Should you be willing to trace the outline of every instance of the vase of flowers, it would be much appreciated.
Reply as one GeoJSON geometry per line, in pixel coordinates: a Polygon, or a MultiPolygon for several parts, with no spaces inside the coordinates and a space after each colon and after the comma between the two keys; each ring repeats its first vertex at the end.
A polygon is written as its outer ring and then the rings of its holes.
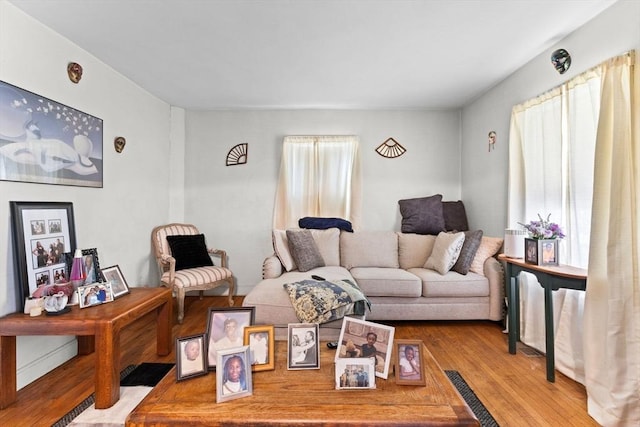
{"type": "Polygon", "coordinates": [[[558,246],[559,240],[566,236],[559,225],[550,221],[550,213],[545,220],[538,214],[539,220],[532,221],[527,224],[518,223],[526,229],[529,234],[529,238],[525,238],[525,262],[540,265],[559,265],[559,255],[558,246]]]}

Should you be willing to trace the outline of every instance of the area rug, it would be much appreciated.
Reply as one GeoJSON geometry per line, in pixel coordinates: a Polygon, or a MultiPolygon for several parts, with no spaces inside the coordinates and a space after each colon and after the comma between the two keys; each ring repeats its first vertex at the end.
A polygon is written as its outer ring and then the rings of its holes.
{"type": "Polygon", "coordinates": [[[81,427],[97,426],[106,427],[124,426],[125,421],[127,416],[138,404],[169,371],[175,365],[171,363],[143,363],[137,366],[132,364],[121,372],[120,389],[120,398],[118,402],[108,409],[95,409],[95,397],[93,393],[53,425],[53,427],[62,427],[66,426],[81,427]]]}
{"type": "Polygon", "coordinates": [[[477,396],[462,377],[458,371],[446,370],[445,373],[461,395],[483,427],[499,427],[498,424],[477,396]]]}

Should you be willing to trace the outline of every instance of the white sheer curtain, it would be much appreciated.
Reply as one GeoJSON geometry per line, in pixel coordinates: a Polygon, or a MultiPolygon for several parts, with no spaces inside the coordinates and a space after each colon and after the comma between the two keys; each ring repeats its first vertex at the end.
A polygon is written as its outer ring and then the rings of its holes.
{"type": "Polygon", "coordinates": [[[281,166],[274,211],[273,228],[284,229],[298,226],[298,220],[304,216],[333,217],[341,218],[351,221],[354,227],[359,226],[361,205],[361,178],[358,137],[354,136],[285,136],[283,143],[281,166]]]}

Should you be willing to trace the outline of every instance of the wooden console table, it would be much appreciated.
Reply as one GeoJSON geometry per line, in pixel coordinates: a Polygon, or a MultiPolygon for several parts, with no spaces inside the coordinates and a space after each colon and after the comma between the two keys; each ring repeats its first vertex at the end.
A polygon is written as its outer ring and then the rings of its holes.
{"type": "Polygon", "coordinates": [[[330,350],[322,343],[319,369],[307,370],[287,370],[286,341],[277,341],[275,349],[275,370],[253,373],[253,395],[216,404],[216,373],[210,371],[207,375],[176,382],[175,366],[129,415],[125,425],[129,427],[154,426],[235,426],[240,425],[263,426],[360,426],[365,427],[414,426],[480,426],[480,423],[426,347],[423,347],[425,368],[426,386],[397,385],[393,374],[386,380],[376,378],[376,389],[356,390],[335,390],[335,350],[330,350]]]}
{"type": "Polygon", "coordinates": [[[75,305],[69,313],[57,316],[42,315],[37,317],[16,313],[0,318],[0,409],[4,409],[16,400],[16,336],[31,335],[39,336],[56,335],[77,335],[79,355],[96,352],[95,375],[95,408],[102,409],[110,407],[119,400],[120,354],[120,333],[122,329],[153,310],[157,311],[157,354],[168,355],[172,349],[172,294],[170,288],[160,287],[158,288],[131,288],[130,293],[110,303],[82,309],[75,305]]]}
{"type": "Polygon", "coordinates": [[[554,324],[552,292],[562,288],[586,291],[587,270],[566,265],[554,266],[542,266],[526,263],[520,258],[510,258],[502,254],[497,258],[506,263],[506,272],[505,276],[508,302],[509,353],[516,354],[516,342],[520,340],[519,288],[517,276],[523,271],[533,274],[544,289],[545,301],[545,327],[546,361],[547,381],[555,382],[554,324]]]}

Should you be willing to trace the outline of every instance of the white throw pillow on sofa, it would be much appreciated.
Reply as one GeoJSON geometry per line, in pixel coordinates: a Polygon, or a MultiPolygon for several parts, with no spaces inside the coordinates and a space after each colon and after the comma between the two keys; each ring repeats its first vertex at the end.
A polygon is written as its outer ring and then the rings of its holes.
{"type": "Polygon", "coordinates": [[[452,233],[440,232],[437,237],[431,254],[424,265],[425,268],[434,270],[443,275],[447,273],[456,263],[464,242],[465,236],[464,232],[452,233]]]}

